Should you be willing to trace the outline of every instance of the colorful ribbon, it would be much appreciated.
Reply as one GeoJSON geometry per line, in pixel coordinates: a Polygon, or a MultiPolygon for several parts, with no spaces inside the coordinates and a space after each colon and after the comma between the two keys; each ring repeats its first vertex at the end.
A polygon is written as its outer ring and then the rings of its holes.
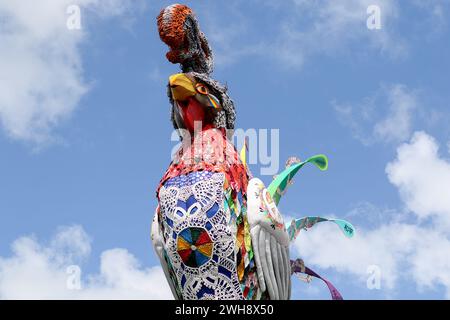
{"type": "Polygon", "coordinates": [[[288,227],[287,225],[287,231],[289,235],[290,241],[294,241],[297,237],[301,230],[307,230],[311,228],[318,223],[325,222],[332,222],[336,224],[344,234],[346,237],[351,238],[354,236],[355,230],[354,226],[350,223],[344,220],[340,219],[332,219],[324,218],[316,216],[309,216],[311,217],[306,217],[299,219],[294,219],[288,227]]]}
{"type": "Polygon", "coordinates": [[[333,284],[327,280],[323,278],[315,272],[309,268],[305,266],[303,260],[299,259],[295,260],[291,260],[291,274],[298,273],[302,273],[319,279],[323,281],[327,286],[330,292],[332,300],[343,300],[343,298],[339,291],[335,288],[333,284]]]}
{"type": "Polygon", "coordinates": [[[328,158],[324,155],[317,155],[310,158],[303,162],[297,163],[290,166],[277,176],[273,182],[269,185],[268,190],[272,198],[278,206],[278,204],[282,196],[287,190],[287,188],[298,171],[306,164],[311,163],[318,167],[319,169],[323,171],[327,170],[328,166],[328,158]]]}

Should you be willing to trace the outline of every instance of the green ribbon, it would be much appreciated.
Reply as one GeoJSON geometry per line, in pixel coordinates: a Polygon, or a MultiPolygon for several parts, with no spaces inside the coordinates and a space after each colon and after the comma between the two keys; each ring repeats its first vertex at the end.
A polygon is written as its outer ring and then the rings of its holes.
{"type": "Polygon", "coordinates": [[[318,223],[325,222],[331,222],[335,223],[344,234],[348,238],[353,238],[355,231],[355,229],[353,225],[347,221],[340,219],[330,219],[319,217],[309,216],[311,217],[306,217],[299,219],[294,219],[288,227],[287,225],[287,231],[289,235],[290,241],[294,241],[297,237],[301,230],[307,230],[311,228],[318,223]]]}
{"type": "Polygon", "coordinates": [[[326,156],[321,154],[312,157],[303,162],[291,165],[275,178],[269,186],[268,191],[274,201],[278,205],[282,195],[285,193],[287,188],[294,177],[299,170],[306,164],[311,163],[318,167],[320,170],[324,171],[328,169],[328,160],[326,156]]]}

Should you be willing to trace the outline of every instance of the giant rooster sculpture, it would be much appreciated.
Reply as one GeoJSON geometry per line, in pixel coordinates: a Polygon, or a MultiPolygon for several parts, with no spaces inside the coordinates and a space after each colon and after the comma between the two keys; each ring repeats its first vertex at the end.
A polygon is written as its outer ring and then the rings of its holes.
{"type": "MultiPolygon", "coordinates": [[[[182,144],[161,181],[157,191],[158,205],[152,226],[152,240],[175,299],[192,300],[200,299],[247,300],[275,299],[286,300],[291,297],[291,275],[295,272],[321,278],[304,265],[302,260],[291,261],[289,250],[290,243],[302,229],[308,229],[318,222],[331,221],[337,224],[349,238],[353,235],[353,227],[345,221],[311,217],[295,220],[286,227],[277,205],[294,176],[306,163],[313,163],[322,170],[326,170],[328,165],[326,157],[322,155],[313,157],[303,162],[296,160],[288,161],[286,170],[277,176],[267,189],[261,180],[252,177],[245,160],[245,148],[240,154],[229,139],[235,124],[235,109],[225,87],[210,77],[213,67],[212,51],[192,10],[185,5],[175,4],[162,10],[157,19],[160,37],[170,48],[167,57],[170,62],[180,64],[182,72],[169,77],[168,95],[172,106],[171,116],[174,128],[178,130],[182,144]]],[[[333,299],[341,299],[339,292],[325,279],[333,299]]]]}

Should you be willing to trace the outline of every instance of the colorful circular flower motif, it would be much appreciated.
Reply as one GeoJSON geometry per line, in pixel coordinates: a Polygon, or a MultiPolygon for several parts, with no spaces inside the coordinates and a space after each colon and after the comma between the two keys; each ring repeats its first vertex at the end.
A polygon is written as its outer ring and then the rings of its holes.
{"type": "Polygon", "coordinates": [[[205,229],[192,227],[193,228],[187,228],[180,232],[177,239],[177,251],[185,265],[193,268],[197,268],[203,265],[208,262],[212,255],[213,247],[213,243],[208,233],[205,229]]]}

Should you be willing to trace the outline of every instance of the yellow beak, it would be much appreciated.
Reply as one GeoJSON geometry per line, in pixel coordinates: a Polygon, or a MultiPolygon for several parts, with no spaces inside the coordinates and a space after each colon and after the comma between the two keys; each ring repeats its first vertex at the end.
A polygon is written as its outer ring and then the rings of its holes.
{"type": "Polygon", "coordinates": [[[195,95],[197,93],[193,84],[191,80],[183,73],[173,75],[169,77],[169,83],[174,100],[180,101],[184,101],[188,98],[195,95]]]}

